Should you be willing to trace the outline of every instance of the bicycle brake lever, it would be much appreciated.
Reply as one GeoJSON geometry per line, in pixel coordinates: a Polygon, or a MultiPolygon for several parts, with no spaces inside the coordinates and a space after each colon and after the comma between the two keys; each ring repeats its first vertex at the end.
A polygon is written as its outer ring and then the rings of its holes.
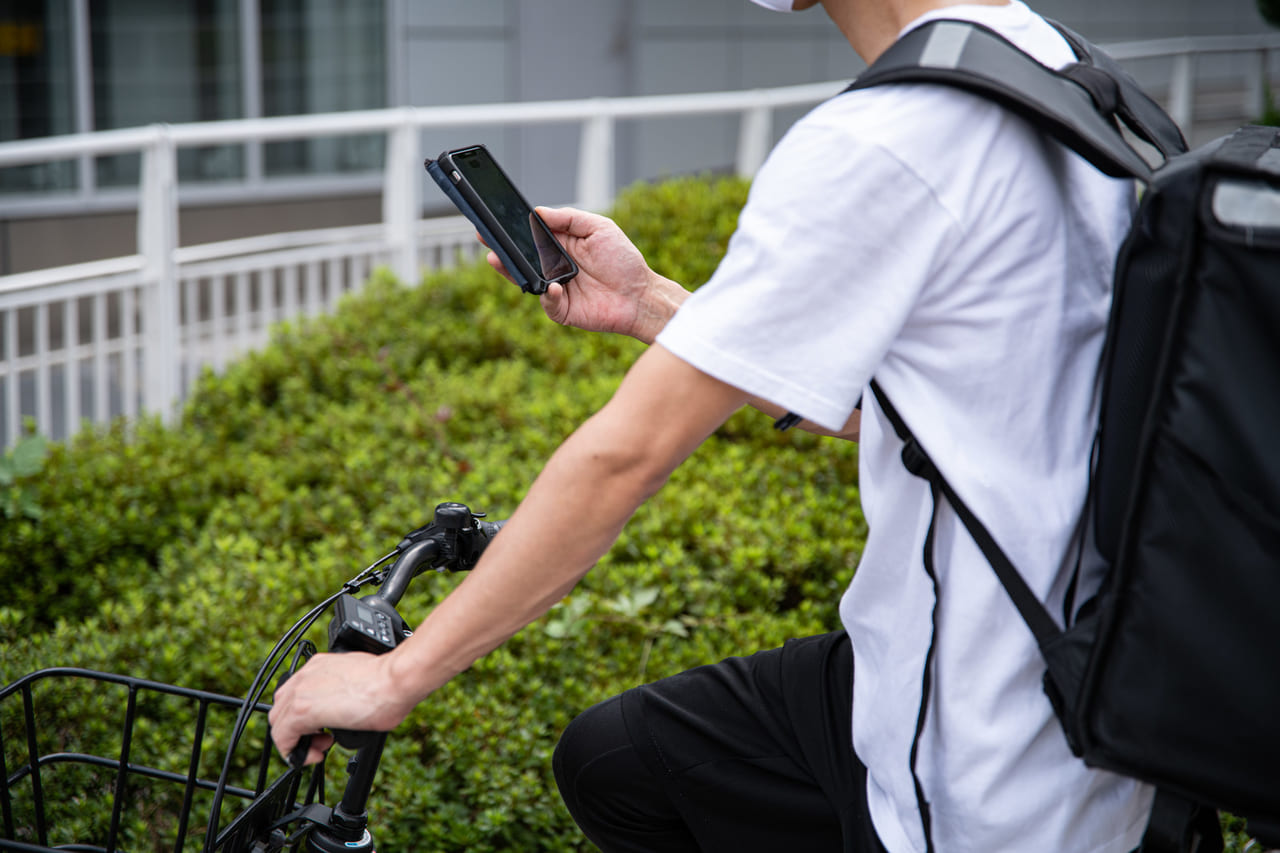
{"type": "Polygon", "coordinates": [[[287,763],[290,769],[294,770],[298,770],[303,768],[313,740],[313,735],[307,734],[301,736],[294,748],[290,753],[287,759],[287,763]]]}

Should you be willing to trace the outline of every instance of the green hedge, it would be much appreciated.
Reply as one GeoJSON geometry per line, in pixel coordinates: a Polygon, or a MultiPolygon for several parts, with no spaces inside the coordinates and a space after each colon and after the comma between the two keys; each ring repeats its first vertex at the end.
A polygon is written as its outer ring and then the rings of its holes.
{"type": "MultiPolygon", "coordinates": [[[[479,264],[432,275],[411,289],[380,273],[332,316],[281,326],[269,347],[201,380],[176,428],[149,421],[86,434],[52,450],[40,479],[28,487],[41,513],[0,521],[0,575],[11,594],[0,614],[0,682],[50,664],[83,666],[240,695],[275,636],[310,606],[429,517],[436,502],[459,499],[498,518],[508,515],[555,446],[607,399],[642,347],[630,339],[563,329],[546,320],[537,304],[479,264]]],[[[392,737],[374,798],[380,848],[390,850],[588,850],[555,794],[549,761],[558,733],[577,711],[631,685],[700,663],[837,626],[836,601],[858,557],[865,529],[857,503],[855,445],[771,430],[767,417],[744,411],[717,433],[628,526],[616,547],[568,600],[422,705],[392,737]]],[[[633,189],[618,202],[615,216],[659,271],[692,285],[706,280],[722,254],[747,190],[741,180],[686,180],[633,189]]],[[[117,694],[79,695],[50,687],[42,704],[41,736],[60,749],[117,732],[117,694]]],[[[188,748],[190,712],[170,709],[151,727],[155,753],[177,763],[188,748]]],[[[107,782],[99,778],[67,781],[68,833],[102,826],[86,808],[107,782]]],[[[411,622],[420,620],[456,579],[424,575],[400,608],[411,622]]],[[[134,850],[167,822],[143,801],[157,797],[149,788],[130,821],[134,850]]],[[[5,708],[5,749],[10,768],[20,756],[17,711],[5,708]]]]}

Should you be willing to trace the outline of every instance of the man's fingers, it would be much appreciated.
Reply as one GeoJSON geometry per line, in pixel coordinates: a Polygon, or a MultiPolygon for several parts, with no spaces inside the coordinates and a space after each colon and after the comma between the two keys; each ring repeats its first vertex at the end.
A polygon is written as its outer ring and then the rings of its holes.
{"type": "Polygon", "coordinates": [[[486,256],[486,261],[494,270],[513,283],[514,280],[501,261],[495,253],[491,251],[486,256]]]}
{"type": "Polygon", "coordinates": [[[296,738],[289,730],[282,732],[273,728],[272,738],[279,752],[289,766],[294,769],[321,761],[336,739],[328,732],[305,733],[296,738]]]}
{"type": "Polygon", "coordinates": [[[289,753],[287,757],[287,762],[290,768],[297,769],[305,765],[306,760],[310,753],[313,735],[303,735],[289,753]]]}
{"type": "Polygon", "coordinates": [[[327,733],[315,733],[302,736],[288,753],[281,753],[285,758],[286,762],[291,769],[298,769],[304,766],[317,763],[323,760],[328,750],[335,741],[334,735],[327,733]]]}
{"type": "Polygon", "coordinates": [[[562,283],[551,283],[546,292],[539,297],[544,311],[548,318],[557,323],[564,324],[567,312],[567,299],[562,283]]]}
{"type": "Polygon", "coordinates": [[[303,763],[308,765],[317,763],[323,760],[327,752],[335,741],[334,735],[326,733],[319,733],[309,736],[310,744],[303,763]]]}
{"type": "Polygon", "coordinates": [[[295,673],[288,673],[280,679],[273,697],[273,705],[268,714],[268,721],[271,727],[271,737],[277,749],[291,767],[300,766],[300,762],[304,764],[312,751],[313,735],[297,730],[296,714],[289,713],[292,702],[292,694],[296,685],[286,683],[295,673]]]}
{"type": "Polygon", "coordinates": [[[571,208],[558,208],[536,207],[536,211],[553,231],[562,232],[574,237],[584,238],[589,236],[600,228],[602,222],[609,222],[606,218],[589,212],[571,208]]]}
{"type": "Polygon", "coordinates": [[[278,702],[269,714],[269,722],[271,726],[271,737],[278,751],[292,765],[294,752],[305,738],[304,734],[295,730],[291,723],[294,721],[280,717],[279,712],[281,706],[278,702]]]}

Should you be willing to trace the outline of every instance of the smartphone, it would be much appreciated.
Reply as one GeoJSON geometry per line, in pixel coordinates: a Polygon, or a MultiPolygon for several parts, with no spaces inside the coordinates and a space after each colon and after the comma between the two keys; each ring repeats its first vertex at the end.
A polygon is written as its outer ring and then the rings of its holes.
{"type": "Polygon", "coordinates": [[[495,252],[509,273],[525,293],[543,294],[551,283],[568,281],[578,273],[578,267],[546,225],[524,198],[484,145],[475,145],[443,152],[436,160],[427,159],[425,169],[455,205],[475,226],[489,248],[495,252]]]}

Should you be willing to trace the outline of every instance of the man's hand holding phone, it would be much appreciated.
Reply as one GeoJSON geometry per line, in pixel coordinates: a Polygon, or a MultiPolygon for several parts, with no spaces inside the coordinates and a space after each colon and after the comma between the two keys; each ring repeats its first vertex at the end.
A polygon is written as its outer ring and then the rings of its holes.
{"type": "MultiPolygon", "coordinates": [[[[684,288],[650,269],[638,249],[614,222],[606,217],[573,208],[558,209],[538,207],[537,212],[555,237],[577,261],[579,272],[571,281],[550,284],[540,299],[546,315],[556,323],[592,331],[617,332],[650,344],[689,293],[684,288]]],[[[511,277],[498,255],[491,251],[488,256],[489,265],[507,277],[511,277]]]]}
{"type": "Polygon", "coordinates": [[[436,183],[476,227],[481,239],[490,249],[489,263],[526,292],[539,294],[546,314],[557,323],[595,331],[618,331],[650,344],[688,294],[680,285],[651,271],[637,248],[609,218],[579,210],[540,208],[533,210],[483,144],[443,152],[438,159],[426,161],[426,169],[436,183]]]}

